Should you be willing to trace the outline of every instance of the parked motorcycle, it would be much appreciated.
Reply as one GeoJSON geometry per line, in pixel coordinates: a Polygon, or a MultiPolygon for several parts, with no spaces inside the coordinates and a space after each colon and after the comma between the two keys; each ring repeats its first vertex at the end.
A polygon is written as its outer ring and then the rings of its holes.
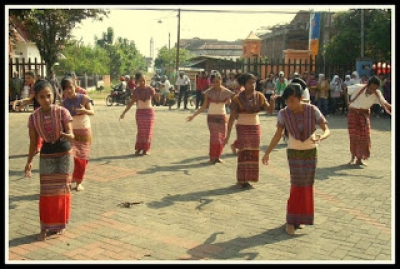
{"type": "Polygon", "coordinates": [[[106,98],[106,105],[108,106],[112,106],[115,102],[118,106],[119,104],[126,105],[130,102],[131,96],[131,92],[129,89],[123,91],[119,90],[119,85],[117,85],[111,90],[109,95],[106,98]]]}

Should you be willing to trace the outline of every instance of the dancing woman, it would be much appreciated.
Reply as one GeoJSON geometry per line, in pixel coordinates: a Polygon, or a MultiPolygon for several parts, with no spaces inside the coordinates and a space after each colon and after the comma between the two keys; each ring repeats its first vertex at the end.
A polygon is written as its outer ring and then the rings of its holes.
{"type": "Polygon", "coordinates": [[[153,130],[155,122],[155,112],[151,102],[154,97],[157,103],[160,98],[153,87],[146,85],[146,81],[145,76],[139,72],[135,74],[135,79],[138,85],[132,95],[130,102],[120,116],[120,119],[124,119],[125,114],[132,106],[137,101],[137,107],[135,116],[136,120],[137,127],[137,131],[135,147],[135,155],[139,155],[141,154],[146,155],[150,154],[151,143],[153,134],[153,130]]]}
{"type": "Polygon", "coordinates": [[[288,133],[287,157],[290,171],[290,181],[291,185],[289,198],[287,202],[286,225],[286,233],[293,235],[295,232],[295,228],[304,228],[304,225],[313,225],[314,221],[314,180],[317,161],[317,145],[320,141],[325,139],[330,135],[330,131],[326,123],[325,117],[315,105],[304,103],[301,101],[302,97],[302,90],[300,84],[290,84],[285,89],[282,96],[287,106],[279,111],[276,131],[262,159],[263,164],[268,165],[270,160],[269,155],[280,140],[283,129],[286,129],[288,133]],[[315,135],[317,123],[324,132],[320,135],[315,135]]]}
{"type": "Polygon", "coordinates": [[[68,110],[73,118],[72,126],[75,138],[72,142],[72,146],[74,150],[74,161],[75,165],[72,182],[77,184],[72,188],[78,191],[84,190],[82,183],[90,156],[91,145],[92,137],[91,124],[89,116],[94,115],[94,111],[91,105],[90,99],[88,95],[79,93],[76,93],[76,85],[73,77],[66,75],[61,81],[61,87],[65,97],[60,105],[64,106],[68,110]]]}
{"type": "Polygon", "coordinates": [[[51,84],[47,81],[43,80],[38,80],[33,87],[35,93],[35,97],[40,105],[29,117],[28,124],[30,141],[29,152],[25,169],[25,176],[31,178],[32,162],[36,149],[39,137],[43,138],[43,143],[39,160],[40,182],[39,213],[41,230],[37,240],[45,240],[48,232],[63,234],[70,217],[71,205],[71,180],[74,167],[73,155],[70,141],[74,139],[74,135],[72,131],[72,117],[68,110],[52,103],[54,96],[51,84]]]}
{"type": "Polygon", "coordinates": [[[249,182],[259,182],[259,156],[261,133],[260,121],[258,113],[263,109],[270,113],[272,113],[274,106],[269,104],[265,96],[262,92],[255,91],[256,78],[253,74],[245,73],[238,78],[238,83],[245,89],[233,97],[232,102],[230,107],[231,111],[228,123],[228,128],[225,140],[225,145],[229,142],[231,130],[236,119],[236,134],[235,148],[237,148],[237,184],[243,187],[249,187],[251,186],[249,182]]]}
{"type": "Polygon", "coordinates": [[[217,162],[222,163],[221,157],[225,143],[225,138],[227,126],[227,122],[225,104],[230,104],[231,97],[233,94],[233,92],[221,85],[222,79],[220,73],[214,73],[211,75],[211,79],[213,82],[213,86],[205,91],[205,96],[204,101],[201,107],[191,116],[187,117],[187,121],[191,121],[199,114],[208,108],[207,118],[207,122],[210,133],[210,137],[209,154],[210,158],[209,163],[214,164],[217,162]]]}

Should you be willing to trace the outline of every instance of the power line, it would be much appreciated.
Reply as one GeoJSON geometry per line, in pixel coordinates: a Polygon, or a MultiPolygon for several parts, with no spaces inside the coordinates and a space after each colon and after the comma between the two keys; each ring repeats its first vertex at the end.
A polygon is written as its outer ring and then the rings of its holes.
{"type": "MultiPolygon", "coordinates": [[[[182,13],[183,12],[187,12],[210,13],[225,13],[246,14],[294,14],[292,15],[303,13],[307,13],[307,14],[312,10],[298,10],[294,11],[272,10],[204,10],[184,9],[180,9],[182,13]]],[[[177,11],[178,9],[173,9],[151,8],[127,8],[127,10],[136,10],[157,11],[177,11]]],[[[334,13],[336,12],[330,11],[322,11],[325,13],[334,13]]]]}

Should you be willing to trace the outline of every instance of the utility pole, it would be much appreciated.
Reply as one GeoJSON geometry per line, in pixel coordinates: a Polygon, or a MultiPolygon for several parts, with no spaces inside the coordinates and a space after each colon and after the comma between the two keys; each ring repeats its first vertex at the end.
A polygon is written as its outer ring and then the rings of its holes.
{"type": "Polygon", "coordinates": [[[177,41],[176,58],[176,75],[178,75],[179,71],[179,56],[180,40],[180,9],[178,9],[178,20],[177,37],[177,41]]]}
{"type": "Polygon", "coordinates": [[[361,58],[364,58],[364,9],[361,9],[361,58]]]}

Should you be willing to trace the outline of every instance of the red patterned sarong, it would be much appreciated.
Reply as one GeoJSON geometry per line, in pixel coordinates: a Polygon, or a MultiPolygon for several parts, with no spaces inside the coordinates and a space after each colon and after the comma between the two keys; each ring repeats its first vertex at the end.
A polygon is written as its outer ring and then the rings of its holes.
{"type": "Polygon", "coordinates": [[[317,163],[317,148],[306,150],[301,150],[287,149],[287,157],[289,165],[291,185],[289,198],[287,202],[287,206],[286,223],[296,225],[302,224],[313,225],[314,221],[314,199],[313,188],[315,175],[315,171],[317,163]]]}
{"type": "Polygon", "coordinates": [[[150,150],[151,142],[153,134],[153,129],[155,122],[155,113],[153,108],[149,108],[151,109],[136,109],[136,115],[137,133],[135,146],[135,150],[139,150],[148,151],[150,150]]]}
{"type": "Polygon", "coordinates": [[[370,130],[370,123],[369,110],[363,110],[349,109],[347,118],[348,122],[348,130],[350,141],[350,149],[351,155],[357,157],[357,159],[362,160],[368,159],[370,156],[371,143],[370,130]]]}
{"type": "Polygon", "coordinates": [[[90,152],[92,139],[92,134],[89,120],[87,114],[86,117],[78,116],[74,116],[74,122],[73,126],[79,126],[79,128],[73,128],[73,130],[75,137],[73,141],[71,141],[71,145],[74,150],[74,162],[75,168],[73,173],[72,182],[75,182],[79,184],[82,183],[85,173],[86,169],[89,159],[90,152]],[[84,128],[85,125],[89,127],[84,128]]]}
{"type": "Polygon", "coordinates": [[[207,115],[207,122],[210,133],[210,138],[209,153],[210,159],[219,159],[221,156],[223,151],[224,145],[225,135],[226,137],[227,124],[226,115],[207,115]]]}
{"type": "Polygon", "coordinates": [[[72,174],[74,166],[72,151],[62,153],[46,154],[41,153],[39,162],[40,166],[40,187],[39,210],[41,229],[53,230],[54,231],[65,229],[70,218],[71,202],[71,196],[70,189],[72,174]]]}
{"type": "Polygon", "coordinates": [[[240,125],[236,124],[237,140],[236,138],[235,145],[238,149],[237,166],[237,183],[254,182],[259,182],[259,156],[261,133],[261,129],[259,125],[240,125]]]}

